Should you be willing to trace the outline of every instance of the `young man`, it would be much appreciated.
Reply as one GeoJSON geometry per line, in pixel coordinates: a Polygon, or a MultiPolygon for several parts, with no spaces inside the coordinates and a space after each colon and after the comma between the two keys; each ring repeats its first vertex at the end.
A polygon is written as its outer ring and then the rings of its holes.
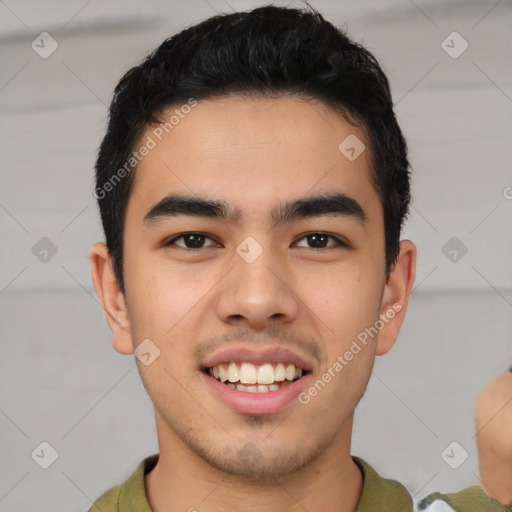
{"type": "MultiPolygon", "coordinates": [[[[92,277],[119,353],[135,355],[142,380],[155,408],[159,453],[144,459],[128,481],[106,492],[90,509],[95,512],[232,511],[412,511],[412,497],[400,483],[381,478],[366,462],[349,454],[354,411],[367,386],[375,356],[387,353],[394,344],[404,318],[415,275],[416,249],[411,241],[399,239],[409,203],[409,169],[405,142],[393,112],[388,81],[372,55],[349,39],[316,12],[272,7],[214,17],[165,41],[152,55],[125,75],[115,90],[107,132],[98,155],[96,192],[107,242],[91,247],[92,277]]],[[[484,510],[507,510],[477,486],[454,495],[429,497],[422,505],[425,510],[484,510]]]]}

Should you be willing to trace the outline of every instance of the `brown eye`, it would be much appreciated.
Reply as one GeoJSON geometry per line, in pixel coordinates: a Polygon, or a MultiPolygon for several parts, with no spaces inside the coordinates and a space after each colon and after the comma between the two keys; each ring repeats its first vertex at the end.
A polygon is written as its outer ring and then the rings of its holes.
{"type": "Polygon", "coordinates": [[[346,246],[343,242],[334,236],[318,232],[320,233],[312,233],[304,236],[297,242],[297,246],[301,247],[305,247],[317,249],[323,249],[334,246],[346,246]],[[299,242],[305,240],[307,245],[300,245],[299,242]],[[330,244],[329,243],[329,238],[335,242],[330,244]]]}
{"type": "Polygon", "coordinates": [[[204,234],[191,232],[192,233],[185,233],[168,241],[165,245],[176,245],[183,248],[188,249],[199,249],[213,245],[216,245],[214,241],[210,238],[204,234]],[[205,246],[205,242],[209,240],[213,243],[205,246]],[[177,243],[178,239],[183,241],[181,243],[177,243]]]}

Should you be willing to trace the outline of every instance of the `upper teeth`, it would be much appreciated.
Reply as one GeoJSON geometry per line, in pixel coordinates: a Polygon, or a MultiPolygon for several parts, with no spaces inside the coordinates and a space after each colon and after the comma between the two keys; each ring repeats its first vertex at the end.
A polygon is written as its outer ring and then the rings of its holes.
{"type": "Polygon", "coordinates": [[[291,381],[302,376],[302,369],[296,368],[294,364],[289,364],[285,365],[281,363],[274,365],[267,363],[258,366],[247,362],[239,363],[232,362],[228,364],[219,364],[210,369],[210,373],[216,378],[224,382],[228,381],[232,383],[239,382],[243,384],[271,384],[274,382],[291,381]]]}

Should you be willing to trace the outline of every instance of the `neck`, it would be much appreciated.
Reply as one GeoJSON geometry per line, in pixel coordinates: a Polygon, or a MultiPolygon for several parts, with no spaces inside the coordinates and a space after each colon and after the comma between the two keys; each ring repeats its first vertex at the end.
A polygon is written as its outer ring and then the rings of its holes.
{"type": "Polygon", "coordinates": [[[210,512],[260,512],[263,506],[267,512],[280,512],[284,510],[291,512],[317,511],[328,512],[355,512],[362,490],[362,474],[350,455],[350,443],[352,424],[352,417],[343,430],[323,452],[298,471],[270,482],[263,482],[223,472],[213,467],[192,451],[157,417],[157,425],[160,454],[158,464],[145,478],[146,493],[152,512],[167,512],[171,510],[210,512]]]}

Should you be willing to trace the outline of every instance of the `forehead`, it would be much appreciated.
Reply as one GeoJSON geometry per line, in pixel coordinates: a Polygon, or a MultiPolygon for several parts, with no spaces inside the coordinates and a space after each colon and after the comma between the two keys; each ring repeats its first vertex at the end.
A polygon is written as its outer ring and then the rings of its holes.
{"type": "Polygon", "coordinates": [[[138,216],[143,217],[152,205],[169,193],[180,193],[224,200],[238,207],[240,211],[262,212],[276,203],[276,199],[303,197],[307,195],[317,195],[335,190],[344,193],[366,205],[365,210],[380,209],[380,203],[371,178],[369,146],[364,130],[349,123],[338,113],[319,101],[307,101],[296,96],[273,99],[251,99],[232,96],[218,99],[198,101],[194,107],[174,106],[161,113],[162,124],[147,126],[138,147],[151,147],[136,168],[128,210],[135,208],[140,210],[138,216]]]}

